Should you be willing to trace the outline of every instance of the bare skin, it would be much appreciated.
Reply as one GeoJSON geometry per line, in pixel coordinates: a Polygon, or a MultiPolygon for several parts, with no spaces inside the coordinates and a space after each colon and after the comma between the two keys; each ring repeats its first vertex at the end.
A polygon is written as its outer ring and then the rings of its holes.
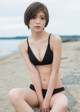
{"type": "MultiPolygon", "coordinates": [[[[10,91],[9,96],[10,100],[16,111],[17,112],[33,112],[31,106],[35,106],[40,105],[40,107],[39,112],[65,112],[68,106],[68,102],[67,98],[65,94],[65,91],[60,92],[52,96],[52,93],[55,88],[59,88],[63,86],[60,76],[59,72],[59,68],[61,55],[61,41],[60,37],[54,34],[52,34],[50,40],[50,48],[53,52],[53,56],[54,55],[52,64],[46,65],[39,65],[35,66],[30,62],[28,54],[28,46],[26,40],[26,39],[22,41],[19,45],[19,48],[22,56],[26,64],[31,76],[32,80],[32,82],[36,90],[36,91],[31,90],[30,88],[28,89],[17,88],[10,91]],[[41,90],[43,89],[47,89],[47,92],[45,98],[44,100],[42,94],[41,90]],[[57,48],[56,46],[57,44],[57,48]]],[[[41,18],[42,13],[44,17],[44,13],[40,12],[35,20],[31,20],[30,22],[30,26],[32,34],[31,35],[28,40],[29,41],[29,45],[33,53],[37,59],[37,60],[42,61],[43,59],[47,48],[48,42],[49,33],[44,31],[43,29],[45,25],[45,21],[42,21],[41,18]],[[42,27],[38,28],[35,28],[34,25],[39,25],[42,27]]]]}
{"type": "MultiPolygon", "coordinates": [[[[50,79],[51,71],[52,70],[52,64],[49,64],[49,65],[42,65],[40,66],[38,65],[38,66],[35,66],[39,73],[40,78],[42,86],[43,89],[47,89],[48,88],[49,79],[50,79]]],[[[48,38],[45,40],[43,42],[41,41],[41,43],[36,43],[36,46],[35,43],[33,45],[32,40],[30,44],[30,39],[29,39],[29,45],[34,54],[35,54],[35,56],[39,61],[42,61],[44,57],[46,49],[48,43],[48,38]],[[36,54],[39,54],[39,52],[43,54],[40,54],[43,57],[37,56],[36,54]],[[38,48],[39,47],[39,44],[40,44],[40,46],[42,46],[42,47],[38,48]],[[41,49],[41,50],[38,50],[38,49],[41,49]],[[36,50],[37,47],[37,50],[36,50]]],[[[62,85],[62,82],[60,78],[60,74],[58,73],[57,82],[55,88],[59,88],[62,87],[63,85],[62,85]]],[[[52,50],[52,45],[51,45],[52,44],[50,39],[50,47],[53,52],[53,50],[52,50]]],[[[48,34],[49,35],[49,34],[48,34]]],[[[26,40],[25,41],[26,41],[26,40]]],[[[25,43],[26,43],[26,42],[25,43]]],[[[27,46],[26,46],[27,47],[27,46]]]]}

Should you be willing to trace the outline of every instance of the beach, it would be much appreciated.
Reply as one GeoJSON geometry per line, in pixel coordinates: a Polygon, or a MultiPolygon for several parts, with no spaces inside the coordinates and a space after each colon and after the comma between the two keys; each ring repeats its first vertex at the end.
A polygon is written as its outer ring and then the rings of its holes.
{"type": "MultiPolygon", "coordinates": [[[[0,60],[0,112],[15,112],[15,111],[10,103],[8,96],[9,91],[14,88],[28,88],[28,87],[31,82],[31,78],[29,74],[29,72],[25,63],[19,51],[16,52],[11,54],[7,56],[1,57],[0,60]]],[[[72,109],[71,107],[70,112],[80,112],[80,41],[72,41],[68,42],[63,42],[62,45],[62,52],[61,59],[60,70],[59,68],[61,78],[63,82],[63,85],[68,89],[69,93],[70,94],[71,94],[74,100],[74,103],[72,106],[72,109]]],[[[73,102],[69,102],[72,103],[73,103],[73,102]]],[[[71,100],[70,98],[69,100],[71,100]]]]}

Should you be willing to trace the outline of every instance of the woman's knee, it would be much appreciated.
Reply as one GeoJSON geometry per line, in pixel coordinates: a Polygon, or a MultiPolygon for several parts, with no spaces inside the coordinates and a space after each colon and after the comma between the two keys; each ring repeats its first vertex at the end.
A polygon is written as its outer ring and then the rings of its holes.
{"type": "Polygon", "coordinates": [[[64,94],[61,99],[61,101],[60,99],[58,104],[60,105],[58,105],[60,110],[62,111],[63,109],[64,111],[67,110],[68,106],[68,100],[66,96],[64,94]]]}
{"type": "Polygon", "coordinates": [[[61,101],[59,105],[59,109],[62,110],[67,110],[68,106],[68,100],[64,100],[66,101],[61,101]]]}
{"type": "Polygon", "coordinates": [[[14,105],[15,103],[15,106],[20,99],[21,95],[20,93],[20,89],[18,88],[14,88],[16,89],[12,89],[9,93],[9,98],[12,104],[14,105]]]}
{"type": "Polygon", "coordinates": [[[51,104],[51,108],[59,110],[61,112],[66,111],[68,107],[68,101],[67,97],[63,94],[59,94],[61,95],[57,95],[52,101],[51,104]]]}

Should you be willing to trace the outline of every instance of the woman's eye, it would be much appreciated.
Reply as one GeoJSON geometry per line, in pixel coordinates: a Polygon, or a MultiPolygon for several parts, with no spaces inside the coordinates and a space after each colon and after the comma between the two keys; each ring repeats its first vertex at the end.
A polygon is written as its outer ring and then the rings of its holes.
{"type": "Polygon", "coordinates": [[[44,20],[46,18],[43,17],[40,19],[44,20]]]}

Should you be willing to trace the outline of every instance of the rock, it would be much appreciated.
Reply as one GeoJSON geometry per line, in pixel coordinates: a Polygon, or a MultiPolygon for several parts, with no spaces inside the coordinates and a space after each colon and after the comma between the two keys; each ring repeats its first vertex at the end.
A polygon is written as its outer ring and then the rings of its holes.
{"type": "Polygon", "coordinates": [[[80,86],[80,72],[68,72],[70,73],[66,74],[66,76],[64,76],[62,80],[64,85],[79,84],[80,86]]]}
{"type": "Polygon", "coordinates": [[[70,112],[72,109],[75,103],[75,99],[74,98],[70,93],[66,86],[65,87],[66,95],[68,99],[69,103],[69,106],[67,112],[70,112]]]}
{"type": "MultiPolygon", "coordinates": [[[[69,102],[69,108],[68,109],[70,112],[73,112],[71,111],[72,110],[74,105],[76,105],[76,100],[75,97],[73,97],[73,95],[71,94],[71,90],[70,89],[69,90],[67,88],[69,88],[69,86],[74,87],[75,85],[77,86],[77,85],[80,85],[80,72],[75,72],[74,70],[73,72],[70,72],[63,77],[62,81],[65,86],[66,89],[65,90],[66,90],[66,95],[67,95],[69,102]]],[[[76,94],[76,92],[72,92],[76,94]]],[[[79,93],[77,93],[77,95],[79,95],[79,93]]],[[[73,91],[76,91],[73,89],[73,91]]],[[[75,112],[77,112],[76,110],[75,112]]],[[[75,95],[74,95],[75,96],[75,95]]],[[[77,103],[78,103],[78,102],[77,103]]],[[[78,104],[77,104],[78,105],[78,104]]]]}

